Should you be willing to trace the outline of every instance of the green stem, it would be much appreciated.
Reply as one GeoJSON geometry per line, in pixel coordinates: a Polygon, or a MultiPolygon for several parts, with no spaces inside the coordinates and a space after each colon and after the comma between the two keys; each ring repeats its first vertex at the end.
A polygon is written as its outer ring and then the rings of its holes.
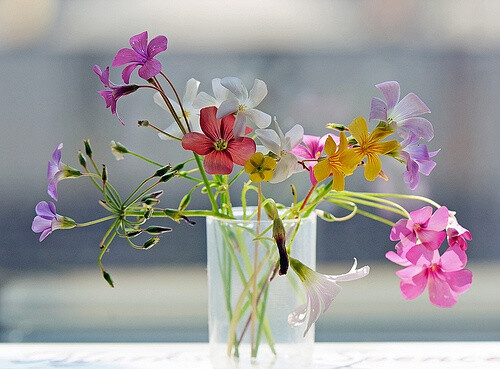
{"type": "Polygon", "coordinates": [[[210,203],[211,203],[212,209],[214,212],[218,212],[218,206],[211,188],[200,158],[198,154],[194,152],[193,153],[195,159],[204,183],[206,188],[210,203]]]}
{"type": "Polygon", "coordinates": [[[398,198],[411,200],[415,200],[419,201],[426,202],[437,208],[441,207],[438,203],[432,200],[422,196],[414,195],[395,194],[389,193],[362,193],[364,194],[376,197],[398,198]]]}
{"type": "Polygon", "coordinates": [[[118,217],[116,216],[118,215],[111,215],[106,217],[105,217],[95,220],[83,223],[78,223],[77,222],[76,227],[84,227],[89,226],[110,220],[118,217]]]}
{"type": "MultiPolygon", "coordinates": [[[[384,218],[362,210],[357,208],[356,213],[375,220],[388,225],[392,227],[395,223],[388,220],[384,218]]],[[[348,202],[343,200],[337,199],[329,199],[329,201],[341,207],[349,210],[353,210],[355,207],[348,202]]]]}
{"type": "Polygon", "coordinates": [[[132,155],[140,159],[156,166],[163,167],[163,165],[159,163],[149,159],[137,153],[130,151],[128,151],[128,154],[132,155]]]}

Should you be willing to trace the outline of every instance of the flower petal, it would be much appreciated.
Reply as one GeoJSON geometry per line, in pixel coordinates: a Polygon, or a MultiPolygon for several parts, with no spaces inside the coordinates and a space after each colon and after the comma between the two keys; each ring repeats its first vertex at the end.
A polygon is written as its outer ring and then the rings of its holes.
{"type": "Polygon", "coordinates": [[[440,261],[440,265],[443,271],[450,272],[457,271],[463,269],[467,263],[467,256],[465,252],[459,248],[450,247],[441,256],[440,261]]]}
{"type": "Polygon", "coordinates": [[[392,110],[398,102],[400,97],[400,84],[396,81],[388,81],[376,85],[376,87],[382,92],[386,100],[388,110],[392,110]]]}
{"type": "Polygon", "coordinates": [[[125,84],[129,84],[130,80],[130,77],[132,73],[140,64],[138,63],[134,63],[125,67],[122,71],[122,80],[123,80],[125,84]]]}
{"type": "Polygon", "coordinates": [[[231,174],[233,167],[233,162],[230,155],[227,150],[219,151],[214,150],[205,156],[204,161],[204,165],[205,169],[208,174],[231,174]]]}
{"type": "Polygon", "coordinates": [[[255,109],[247,109],[244,113],[256,126],[260,128],[264,128],[268,127],[271,123],[271,116],[259,110],[255,109]]]}
{"type": "Polygon", "coordinates": [[[281,152],[281,142],[277,134],[274,130],[270,129],[257,129],[255,132],[257,136],[264,146],[275,154],[279,156],[281,152]]]}
{"type": "Polygon", "coordinates": [[[239,102],[243,103],[247,101],[248,97],[248,92],[242,81],[238,78],[234,77],[225,77],[221,79],[221,85],[226,88],[230,91],[235,95],[239,102]]]}
{"type": "Polygon", "coordinates": [[[243,166],[248,159],[256,152],[256,145],[254,140],[248,137],[244,137],[240,139],[234,139],[230,141],[228,145],[227,150],[231,156],[232,160],[235,164],[243,166]]]}
{"type": "Polygon", "coordinates": [[[433,139],[434,135],[433,127],[430,121],[424,118],[420,117],[410,117],[412,118],[405,119],[398,121],[397,127],[397,131],[399,136],[405,139],[409,136],[410,132],[414,134],[419,138],[429,141],[433,139]]]}
{"type": "Polygon", "coordinates": [[[145,57],[146,57],[147,53],[148,36],[148,32],[146,31],[145,31],[141,33],[133,36],[132,36],[129,41],[132,48],[135,51],[139,54],[145,57]]]}
{"type": "Polygon", "coordinates": [[[368,129],[366,121],[363,117],[359,117],[353,120],[353,122],[348,126],[350,134],[359,142],[365,142],[368,136],[368,129]]]}
{"type": "MultiPolygon", "coordinates": [[[[421,272],[414,274],[411,279],[404,279],[400,281],[400,289],[404,298],[407,299],[413,299],[421,295],[425,289],[427,284],[428,278],[428,273],[426,268],[420,268],[421,272]]],[[[412,271],[416,269],[411,266],[407,268],[412,268],[412,271]]]]}
{"type": "Polygon", "coordinates": [[[277,164],[275,169],[273,178],[268,182],[273,183],[278,183],[283,181],[290,177],[296,171],[297,167],[297,162],[298,160],[296,156],[290,153],[287,153],[282,156],[280,160],[277,164]]]}
{"type": "Polygon", "coordinates": [[[256,79],[255,78],[254,83],[254,84],[251,90],[250,90],[248,99],[247,104],[247,108],[253,108],[260,104],[268,92],[266,84],[262,80],[256,79]]]}
{"type": "Polygon", "coordinates": [[[201,109],[205,107],[214,106],[218,107],[218,103],[215,98],[211,96],[204,92],[200,92],[196,97],[192,104],[194,108],[199,109],[201,109]]]}
{"type": "Polygon", "coordinates": [[[201,129],[209,139],[215,142],[221,138],[221,131],[220,133],[221,125],[221,120],[216,118],[217,107],[212,106],[211,107],[207,107],[200,110],[200,125],[201,129]]]}
{"type": "Polygon", "coordinates": [[[230,91],[221,84],[221,79],[219,78],[215,78],[213,79],[212,80],[212,89],[216,100],[220,102],[224,101],[224,100],[228,99],[229,93],[230,91]]]}
{"type": "Polygon", "coordinates": [[[371,108],[369,118],[370,121],[375,120],[383,121],[387,122],[387,106],[385,102],[378,98],[372,98],[371,104],[371,108]]]}
{"type": "Polygon", "coordinates": [[[447,280],[444,276],[442,272],[434,272],[430,274],[428,285],[428,290],[430,302],[435,305],[441,307],[450,307],[456,304],[457,300],[458,300],[457,295],[451,288],[447,280]]]}
{"type": "Polygon", "coordinates": [[[399,265],[404,266],[409,266],[413,264],[407,260],[404,258],[403,258],[393,251],[390,251],[385,254],[385,256],[386,258],[391,261],[399,265]]]}
{"type": "Polygon", "coordinates": [[[237,99],[233,97],[222,102],[219,107],[217,111],[217,118],[220,119],[230,114],[233,114],[238,112],[239,103],[237,99]]]}
{"type": "Polygon", "coordinates": [[[423,102],[418,96],[413,93],[409,93],[399,102],[391,113],[390,116],[394,121],[398,122],[405,119],[427,113],[430,113],[430,109],[423,102]]]}
{"type": "Polygon", "coordinates": [[[246,132],[249,127],[247,127],[247,115],[242,112],[238,112],[238,113],[234,122],[233,132],[233,136],[236,138],[240,138],[244,136],[246,132]]]}
{"type": "Polygon", "coordinates": [[[330,176],[331,172],[331,168],[329,164],[327,159],[319,161],[315,166],[314,165],[313,171],[315,179],[319,182],[323,181],[325,179],[330,176]]]}
{"type": "Polygon", "coordinates": [[[306,303],[299,306],[292,311],[288,316],[288,324],[294,327],[298,326],[304,323],[306,319],[307,315],[307,303],[306,303]]]}
{"type": "Polygon", "coordinates": [[[160,62],[158,60],[154,59],[149,59],[149,60],[145,62],[143,66],[139,69],[138,73],[140,77],[146,80],[147,80],[155,76],[159,73],[161,72],[162,66],[160,62]]]}
{"type": "Polygon", "coordinates": [[[430,218],[426,228],[431,230],[440,231],[445,230],[448,224],[449,212],[449,211],[446,206],[440,206],[434,213],[430,218]]]}
{"type": "MultiPolygon", "coordinates": [[[[200,82],[193,78],[190,78],[186,83],[186,88],[185,93],[182,100],[183,104],[184,105],[188,105],[186,104],[192,105],[196,98],[200,82]]],[[[186,109],[186,106],[183,107],[186,109]]]]}
{"type": "Polygon", "coordinates": [[[410,216],[411,220],[415,223],[421,224],[425,224],[428,221],[432,214],[432,207],[428,206],[423,207],[423,208],[410,212],[410,216]]]}
{"type": "MultiPolygon", "coordinates": [[[[163,131],[173,136],[181,139],[183,138],[183,134],[178,125],[175,121],[168,127],[163,131]]],[[[158,133],[159,138],[163,140],[172,140],[172,138],[162,133],[158,133]]]]}
{"type": "Polygon", "coordinates": [[[167,39],[164,35],[159,35],[151,40],[148,45],[147,48],[147,54],[149,58],[152,58],[159,53],[166,50],[167,48],[167,39]]]}
{"type": "Polygon", "coordinates": [[[369,274],[370,270],[369,266],[364,266],[361,268],[357,269],[357,259],[355,258],[352,266],[349,272],[339,275],[327,275],[326,277],[327,279],[336,281],[340,282],[357,280],[366,276],[369,274]]]}
{"type": "Polygon", "coordinates": [[[47,229],[50,229],[52,221],[48,219],[43,218],[39,216],[36,216],[33,220],[31,228],[33,232],[38,233],[42,232],[47,229]]]}
{"type": "Polygon", "coordinates": [[[289,143],[289,147],[285,148],[283,150],[290,151],[302,142],[304,134],[304,130],[302,126],[298,124],[296,124],[285,134],[285,138],[289,143]]]}
{"type": "Polygon", "coordinates": [[[420,229],[422,230],[416,231],[416,233],[423,246],[430,250],[436,250],[439,248],[446,237],[446,233],[443,231],[436,231],[428,229],[420,229]]]}
{"type": "Polygon", "coordinates": [[[185,135],[182,139],[182,147],[186,150],[190,150],[200,155],[206,155],[214,150],[214,145],[212,141],[205,135],[197,132],[190,132],[185,135]]]}
{"type": "Polygon", "coordinates": [[[115,56],[112,62],[112,66],[114,67],[118,67],[129,63],[142,63],[144,59],[143,57],[133,50],[128,48],[124,48],[120,50],[119,50],[115,56]]]}
{"type": "Polygon", "coordinates": [[[472,282],[472,271],[465,269],[458,271],[443,273],[446,280],[451,289],[458,294],[464,293],[469,289],[472,282]]]}
{"type": "Polygon", "coordinates": [[[367,156],[367,161],[364,172],[365,177],[368,181],[372,181],[376,179],[380,172],[382,168],[382,163],[378,155],[370,154],[368,155],[367,156]]]}

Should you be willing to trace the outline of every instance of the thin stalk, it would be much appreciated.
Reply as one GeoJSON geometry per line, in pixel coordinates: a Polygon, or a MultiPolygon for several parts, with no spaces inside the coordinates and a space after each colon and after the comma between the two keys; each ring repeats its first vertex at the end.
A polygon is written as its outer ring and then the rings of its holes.
{"type": "MultiPolygon", "coordinates": [[[[188,120],[184,110],[182,102],[173,84],[167,76],[162,72],[160,72],[160,73],[170,86],[175,95],[180,108],[185,122],[189,132],[191,132],[191,128],[188,120]]],[[[155,79],[158,85],[159,85],[159,83],[156,79],[156,76],[155,79]]]]}
{"type": "MultiPolygon", "coordinates": [[[[255,328],[257,309],[257,297],[258,293],[257,288],[257,274],[254,273],[253,280],[252,310],[251,313],[251,356],[255,357],[256,351],[255,342],[255,328]]],[[[260,181],[258,184],[258,195],[257,216],[256,233],[259,234],[260,232],[260,226],[262,206],[262,186],[260,181]]],[[[254,271],[257,267],[258,263],[258,255],[259,241],[257,240],[254,247],[254,271]]]]}
{"type": "Polygon", "coordinates": [[[441,207],[438,203],[432,200],[422,196],[414,195],[393,194],[391,193],[362,193],[364,194],[376,197],[397,198],[405,199],[414,200],[425,202],[426,202],[437,208],[441,207]]]}
{"type": "Polygon", "coordinates": [[[118,217],[116,216],[118,215],[112,215],[84,223],[78,223],[77,222],[76,227],[84,227],[89,226],[110,220],[118,217]]]}
{"type": "Polygon", "coordinates": [[[395,213],[405,217],[409,217],[409,214],[391,206],[388,206],[380,204],[376,202],[364,200],[360,198],[356,197],[346,196],[332,196],[331,198],[343,199],[346,200],[363,205],[395,213]]]}
{"type": "Polygon", "coordinates": [[[300,206],[299,212],[303,210],[308,201],[310,197],[314,191],[316,187],[317,183],[316,183],[312,185],[310,189],[302,203],[301,208],[300,206]]]}
{"type": "Polygon", "coordinates": [[[210,184],[207,177],[200,158],[198,154],[194,152],[193,153],[195,159],[204,183],[206,188],[210,203],[211,203],[212,209],[214,212],[218,212],[218,206],[213,193],[211,189],[210,184]]]}
{"type": "Polygon", "coordinates": [[[142,160],[154,165],[161,167],[163,167],[163,165],[159,163],[149,159],[137,153],[130,151],[128,151],[128,154],[132,155],[142,160]]]}
{"type": "MultiPolygon", "coordinates": [[[[395,223],[388,220],[384,218],[362,210],[361,209],[357,209],[356,213],[375,220],[388,225],[392,227],[395,223]]],[[[339,206],[349,210],[353,210],[355,208],[347,201],[336,199],[330,199],[327,201],[329,201],[339,206]]]]}

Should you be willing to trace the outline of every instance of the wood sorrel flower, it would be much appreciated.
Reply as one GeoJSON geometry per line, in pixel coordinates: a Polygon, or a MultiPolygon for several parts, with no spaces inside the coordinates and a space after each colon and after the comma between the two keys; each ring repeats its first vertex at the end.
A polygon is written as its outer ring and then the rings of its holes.
{"type": "Polygon", "coordinates": [[[371,104],[371,110],[369,120],[378,120],[393,124],[397,126],[397,132],[402,138],[406,139],[411,132],[419,138],[429,141],[433,138],[434,134],[432,125],[426,118],[417,117],[422,114],[430,113],[429,109],[416,94],[410,93],[400,100],[400,86],[398,82],[394,81],[389,81],[375,85],[383,94],[387,102],[385,102],[378,98],[373,98],[371,104]]]}
{"type": "Polygon", "coordinates": [[[446,228],[447,239],[450,247],[457,247],[464,251],[467,250],[468,246],[467,241],[473,240],[470,231],[461,226],[458,222],[455,216],[455,212],[450,211],[449,213],[448,224],[446,228]]]}
{"type": "Polygon", "coordinates": [[[400,144],[395,140],[380,142],[380,141],[394,132],[389,127],[377,127],[369,134],[367,124],[363,117],[358,117],[348,127],[351,134],[356,140],[358,144],[345,155],[348,156],[347,162],[352,165],[356,165],[362,161],[367,156],[367,161],[364,172],[365,178],[369,181],[373,181],[379,174],[382,168],[382,163],[378,155],[385,155],[399,150],[400,144]]]}
{"type": "Polygon", "coordinates": [[[234,124],[234,136],[237,138],[244,135],[248,119],[260,128],[265,128],[269,126],[271,122],[271,116],[259,110],[255,109],[262,101],[267,94],[267,86],[262,80],[255,79],[253,86],[249,93],[241,80],[235,77],[225,77],[221,79],[221,85],[230,91],[234,95],[221,103],[217,112],[217,118],[219,119],[232,114],[236,114],[236,120],[234,124]]]}
{"type": "Polygon", "coordinates": [[[131,48],[124,48],[118,51],[112,62],[112,66],[116,67],[128,64],[122,71],[122,77],[125,84],[129,84],[130,76],[133,71],[139,66],[141,66],[138,72],[139,76],[146,80],[152,78],[161,72],[162,66],[160,62],[153,57],[159,53],[167,49],[167,38],[162,35],[156,37],[148,43],[148,32],[145,31],[130,38],[130,42],[131,48]]]}
{"type": "Polygon", "coordinates": [[[263,181],[269,181],[272,179],[276,165],[276,161],[272,158],[268,156],[264,156],[261,152],[255,152],[246,162],[244,166],[244,170],[250,176],[250,180],[257,183],[263,181]]]}
{"type": "Polygon", "coordinates": [[[211,106],[215,106],[218,108],[222,103],[228,99],[230,91],[221,84],[221,78],[213,78],[212,81],[212,88],[214,96],[209,95],[205,92],[201,92],[198,94],[193,102],[193,107],[200,109],[211,106]]]}
{"type": "Polygon", "coordinates": [[[53,202],[49,202],[41,201],[36,205],[35,210],[37,215],[34,219],[32,223],[32,231],[36,233],[41,233],[39,240],[40,242],[44,240],[47,236],[55,230],[60,229],[70,229],[75,227],[76,223],[70,218],[62,216],[56,213],[56,208],[53,202]]]}
{"type": "Polygon", "coordinates": [[[47,178],[49,181],[48,189],[48,193],[54,200],[58,201],[57,187],[58,183],[62,180],[66,178],[76,178],[81,176],[81,172],[76,169],[69,166],[61,162],[62,155],[61,150],[63,146],[63,143],[60,143],[53,152],[52,156],[52,160],[49,160],[48,164],[47,173],[47,178]]]}
{"type": "Polygon", "coordinates": [[[103,73],[99,66],[95,65],[93,68],[94,72],[98,75],[101,81],[108,90],[100,90],[99,93],[104,99],[106,104],[106,108],[110,108],[112,114],[116,116],[123,125],[125,125],[123,121],[120,117],[117,112],[117,102],[121,97],[132,93],[136,91],[140,87],[136,85],[116,85],[109,81],[109,67],[107,67],[103,73]]]}
{"type": "Polygon", "coordinates": [[[427,286],[428,288],[429,298],[431,303],[437,306],[444,307],[451,307],[457,302],[458,296],[468,290],[472,282],[472,271],[464,269],[467,259],[449,249],[444,254],[440,256],[438,250],[433,250],[432,259],[420,258],[415,261],[399,262],[389,257],[390,260],[407,267],[395,273],[401,278],[400,287],[402,294],[405,299],[413,299],[421,295],[427,286]]]}
{"type": "Polygon", "coordinates": [[[187,150],[191,150],[200,155],[205,155],[203,164],[205,169],[208,174],[230,174],[233,168],[233,163],[243,166],[248,159],[255,153],[256,149],[255,143],[252,138],[242,137],[236,140],[233,134],[233,129],[235,117],[232,115],[227,116],[221,120],[216,118],[217,107],[208,107],[200,110],[200,126],[203,133],[193,132],[187,133],[182,140],[182,147],[187,150]]]}
{"type": "Polygon", "coordinates": [[[321,274],[311,269],[296,259],[290,257],[290,265],[302,282],[306,290],[306,294],[307,300],[305,304],[301,305],[292,311],[288,317],[288,323],[293,327],[303,324],[308,316],[308,320],[304,336],[305,336],[312,325],[319,317],[321,313],[324,313],[329,307],[335,297],[339,294],[342,289],[336,282],[350,281],[362,278],[368,275],[370,270],[369,266],[365,266],[357,270],[357,260],[355,259],[352,267],[349,272],[341,275],[327,275],[321,274]]]}

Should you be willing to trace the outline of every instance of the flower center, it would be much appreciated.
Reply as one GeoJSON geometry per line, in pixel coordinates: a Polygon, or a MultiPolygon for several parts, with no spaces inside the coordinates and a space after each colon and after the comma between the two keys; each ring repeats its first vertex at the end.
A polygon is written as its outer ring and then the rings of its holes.
{"type": "Polygon", "coordinates": [[[429,269],[433,272],[434,272],[440,267],[435,263],[433,263],[433,264],[429,266],[429,269]]]}
{"type": "Polygon", "coordinates": [[[413,227],[416,232],[417,232],[421,231],[422,227],[420,224],[417,223],[413,225],[415,226],[413,227]]]}
{"type": "Polygon", "coordinates": [[[220,139],[214,143],[215,150],[218,151],[222,151],[226,149],[228,145],[227,141],[224,140],[224,139],[220,139]]]}
{"type": "Polygon", "coordinates": [[[238,111],[242,111],[242,112],[246,110],[247,108],[244,104],[240,104],[238,107],[238,111]]]}

